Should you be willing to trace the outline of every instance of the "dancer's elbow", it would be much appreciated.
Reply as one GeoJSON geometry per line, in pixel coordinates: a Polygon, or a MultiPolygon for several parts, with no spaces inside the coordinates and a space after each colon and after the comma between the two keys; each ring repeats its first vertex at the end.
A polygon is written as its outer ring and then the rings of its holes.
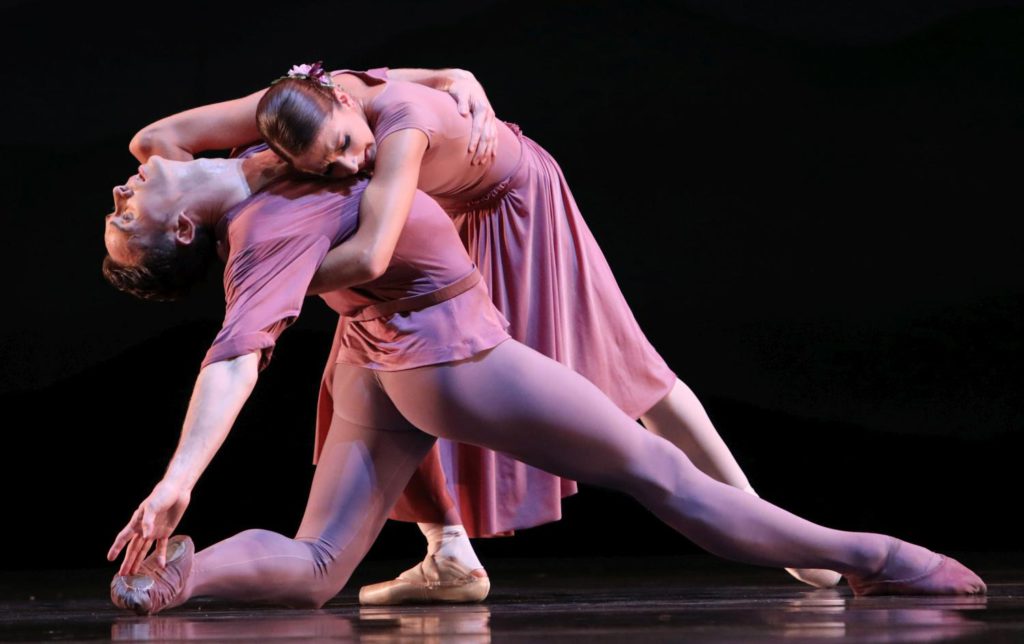
{"type": "Polygon", "coordinates": [[[145,162],[148,158],[154,154],[157,138],[152,129],[147,127],[136,133],[129,143],[129,150],[132,155],[141,162],[145,162]]]}
{"type": "Polygon", "coordinates": [[[165,126],[150,125],[139,131],[132,139],[129,144],[129,152],[143,164],[152,156],[160,156],[168,159],[182,161],[191,160],[194,156],[184,148],[179,140],[175,135],[173,129],[165,126]]]}
{"type": "Polygon", "coordinates": [[[254,388],[258,378],[260,353],[257,351],[210,363],[201,371],[201,376],[209,380],[219,387],[250,391],[254,388]]]}
{"type": "Polygon", "coordinates": [[[377,251],[374,248],[370,247],[361,250],[358,254],[355,260],[355,273],[358,275],[359,283],[364,283],[377,279],[382,276],[387,269],[390,259],[382,253],[377,251]]]}
{"type": "Polygon", "coordinates": [[[371,281],[379,278],[384,274],[387,269],[388,263],[386,259],[376,257],[372,257],[367,260],[363,266],[363,270],[365,281],[371,281]]]}

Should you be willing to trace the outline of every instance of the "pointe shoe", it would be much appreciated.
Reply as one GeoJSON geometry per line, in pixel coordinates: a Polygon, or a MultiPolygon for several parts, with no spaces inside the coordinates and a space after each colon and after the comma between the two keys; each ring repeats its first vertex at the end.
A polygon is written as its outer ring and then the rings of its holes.
{"type": "Polygon", "coordinates": [[[111,600],[118,607],[133,611],[139,615],[148,615],[156,613],[166,608],[176,606],[175,600],[184,588],[191,574],[194,555],[194,544],[188,536],[178,535],[168,540],[166,566],[162,569],[158,566],[155,551],[144,560],[136,574],[123,576],[116,574],[111,582],[110,589],[111,600]]]}
{"type": "Polygon", "coordinates": [[[816,569],[808,568],[802,569],[786,568],[785,571],[798,580],[816,588],[830,588],[836,586],[842,578],[841,574],[837,572],[825,569],[816,569]]]}
{"type": "MultiPolygon", "coordinates": [[[[856,596],[887,595],[965,595],[986,594],[987,586],[979,576],[955,559],[937,553],[933,562],[920,574],[901,579],[858,579],[847,575],[848,583],[856,596]]],[[[873,577],[881,577],[886,569],[884,565],[882,570],[873,577]]],[[[902,542],[897,542],[892,554],[894,554],[902,542]]]]}
{"type": "Polygon", "coordinates": [[[459,603],[479,602],[486,598],[491,584],[487,577],[478,577],[451,558],[429,554],[423,562],[404,572],[397,579],[361,587],[359,595],[359,603],[369,605],[394,605],[410,603],[428,603],[432,602],[459,603]]]}

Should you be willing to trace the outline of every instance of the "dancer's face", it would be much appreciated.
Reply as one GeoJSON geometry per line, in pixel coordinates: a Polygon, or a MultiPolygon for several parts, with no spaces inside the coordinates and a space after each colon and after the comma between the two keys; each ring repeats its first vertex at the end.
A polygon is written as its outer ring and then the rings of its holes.
{"type": "Polygon", "coordinates": [[[298,170],[313,174],[335,177],[345,177],[371,170],[375,159],[376,149],[374,137],[365,117],[348,94],[339,93],[339,102],[330,115],[324,122],[316,138],[303,154],[293,157],[291,161],[298,170]]]}
{"type": "Polygon", "coordinates": [[[138,173],[128,178],[126,182],[113,188],[114,211],[106,216],[104,239],[107,250],[113,260],[123,265],[133,265],[145,249],[152,246],[163,235],[174,235],[179,224],[190,225],[179,222],[179,218],[187,219],[177,208],[179,197],[178,181],[180,173],[175,171],[177,162],[154,156],[141,166],[138,173]]]}

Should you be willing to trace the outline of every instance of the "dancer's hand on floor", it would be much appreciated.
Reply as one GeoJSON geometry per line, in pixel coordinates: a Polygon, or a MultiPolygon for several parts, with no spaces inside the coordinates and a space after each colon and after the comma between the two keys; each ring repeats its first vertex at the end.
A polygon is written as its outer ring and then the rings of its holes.
{"type": "Polygon", "coordinates": [[[488,163],[495,157],[497,146],[497,129],[495,113],[482,86],[472,73],[462,70],[455,70],[456,75],[445,90],[457,101],[459,113],[463,115],[472,115],[471,133],[468,151],[472,156],[471,163],[475,165],[488,163]]]}
{"type": "Polygon", "coordinates": [[[166,562],[167,541],[174,531],[190,501],[190,492],[165,481],[161,481],[140,505],[129,522],[116,538],[107,555],[108,561],[113,561],[126,546],[125,557],[119,570],[118,575],[127,575],[134,574],[155,542],[158,565],[162,568],[166,562]]]}

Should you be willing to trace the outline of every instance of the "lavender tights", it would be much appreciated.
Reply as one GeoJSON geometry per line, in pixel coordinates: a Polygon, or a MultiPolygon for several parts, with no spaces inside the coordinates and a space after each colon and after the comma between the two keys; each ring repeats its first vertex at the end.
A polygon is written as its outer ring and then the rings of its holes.
{"type": "MultiPolygon", "coordinates": [[[[818,526],[740,490],[718,482],[699,471],[679,449],[656,435],[643,431],[585,378],[511,339],[468,360],[386,373],[338,364],[334,375],[334,418],[316,472],[302,524],[294,540],[265,530],[248,530],[197,553],[191,578],[178,602],[197,595],[318,607],[340,590],[373,541],[412,474],[437,436],[501,451],[555,474],[627,492],[670,526],[714,554],[738,561],[774,567],[826,568],[863,578],[881,569],[891,549],[892,539],[879,534],[843,532],[818,526]]],[[[897,568],[926,569],[931,552],[905,543],[897,568]]]]}

